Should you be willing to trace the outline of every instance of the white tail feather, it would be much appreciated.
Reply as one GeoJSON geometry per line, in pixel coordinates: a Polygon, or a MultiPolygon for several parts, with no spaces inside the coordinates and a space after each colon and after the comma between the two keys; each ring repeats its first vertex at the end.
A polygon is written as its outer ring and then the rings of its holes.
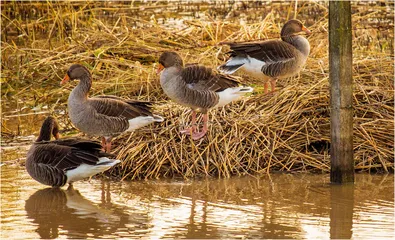
{"type": "Polygon", "coordinates": [[[244,64],[248,63],[248,61],[246,58],[238,57],[235,57],[231,58],[224,64],[216,68],[221,72],[227,74],[232,74],[241,68],[244,64]]]}
{"type": "Polygon", "coordinates": [[[233,101],[235,101],[247,93],[254,91],[252,87],[247,87],[241,86],[243,87],[239,87],[229,88],[221,92],[218,92],[219,97],[219,101],[217,105],[214,107],[220,107],[225,105],[233,101]]]}
{"type": "Polygon", "coordinates": [[[253,92],[254,89],[252,87],[246,86],[247,87],[242,87],[239,92],[242,93],[246,93],[253,92]]]}
{"type": "Polygon", "coordinates": [[[110,159],[106,157],[101,157],[97,163],[96,165],[82,164],[76,168],[71,170],[66,171],[67,181],[67,183],[74,182],[94,175],[98,173],[103,172],[107,170],[117,164],[120,163],[120,160],[112,159],[110,159]]]}
{"type": "Polygon", "coordinates": [[[161,116],[155,115],[151,116],[142,116],[128,120],[129,124],[129,127],[127,131],[132,131],[148,125],[154,122],[163,122],[164,120],[161,116]]]}
{"type": "Polygon", "coordinates": [[[163,122],[164,120],[164,118],[158,115],[153,115],[155,123],[156,122],[163,122]]]}

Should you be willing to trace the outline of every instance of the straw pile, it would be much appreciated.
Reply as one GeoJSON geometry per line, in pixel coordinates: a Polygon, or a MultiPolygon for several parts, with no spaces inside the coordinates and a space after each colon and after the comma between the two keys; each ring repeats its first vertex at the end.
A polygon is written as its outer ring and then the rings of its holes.
{"type": "MultiPolygon", "coordinates": [[[[168,5],[160,7],[153,5],[144,13],[128,6],[102,6],[108,3],[89,3],[85,4],[55,3],[45,9],[37,3],[34,7],[41,17],[33,21],[22,17],[13,20],[2,18],[3,33],[7,33],[7,38],[2,33],[2,98],[23,100],[28,107],[47,105],[60,120],[68,133],[76,133],[65,112],[68,93],[73,87],[60,88],[58,84],[71,63],[80,62],[89,67],[94,75],[92,95],[113,94],[123,97],[157,102],[155,112],[165,117],[166,121],[117,138],[114,142],[114,151],[123,162],[121,166],[112,170],[111,174],[124,179],[158,178],[180,175],[186,178],[205,175],[227,177],[232,175],[261,174],[276,171],[301,171],[328,172],[330,167],[329,149],[330,143],[328,54],[327,49],[327,7],[318,3],[291,5],[273,4],[266,6],[233,5],[225,11],[227,16],[217,21],[207,17],[201,20],[189,18],[171,20],[172,11],[168,5]],[[243,100],[210,112],[209,134],[201,140],[194,141],[178,132],[190,119],[190,111],[169,101],[160,88],[158,77],[155,73],[156,60],[163,50],[177,50],[187,63],[201,63],[215,68],[225,60],[227,47],[217,44],[222,41],[247,41],[258,39],[277,38],[282,24],[288,18],[292,17],[296,10],[298,19],[302,19],[314,34],[308,38],[313,49],[305,67],[297,77],[278,81],[278,90],[272,95],[263,95],[260,82],[242,75],[244,84],[253,86],[256,91],[243,100]],[[155,17],[155,9],[168,9],[169,13],[162,11],[163,19],[155,17]],[[245,22],[237,20],[247,16],[245,22]]],[[[356,169],[362,171],[394,171],[393,44],[393,22],[388,21],[386,2],[372,12],[372,6],[353,5],[354,50],[353,54],[354,90],[354,155],[356,169]]],[[[30,7],[22,4],[8,3],[8,7],[22,13],[30,7]]],[[[204,12],[212,17],[214,13],[204,12]]],[[[393,8],[388,14],[393,15],[393,8]]]]}

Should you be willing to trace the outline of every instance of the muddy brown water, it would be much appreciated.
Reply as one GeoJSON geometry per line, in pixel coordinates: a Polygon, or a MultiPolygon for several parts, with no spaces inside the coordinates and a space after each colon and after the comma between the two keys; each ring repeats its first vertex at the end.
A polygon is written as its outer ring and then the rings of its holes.
{"type": "Polygon", "coordinates": [[[394,237],[394,175],[379,175],[357,174],[355,185],[330,185],[328,175],[294,174],[274,174],[262,177],[235,177],[228,179],[127,181],[119,182],[102,179],[92,179],[75,183],[73,189],[63,188],[50,188],[33,181],[23,167],[18,164],[5,164],[1,166],[1,239],[76,238],[147,238],[151,239],[174,238],[296,238],[319,239],[337,238],[372,239],[388,239],[394,237]]]}

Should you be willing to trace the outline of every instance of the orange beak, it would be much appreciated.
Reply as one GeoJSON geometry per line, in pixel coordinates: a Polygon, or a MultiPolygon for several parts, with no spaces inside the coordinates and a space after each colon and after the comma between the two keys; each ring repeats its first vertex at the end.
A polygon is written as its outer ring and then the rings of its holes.
{"type": "Polygon", "coordinates": [[[311,33],[311,31],[304,26],[303,25],[302,29],[305,33],[306,32],[307,35],[310,35],[311,33]]]}
{"type": "Polygon", "coordinates": [[[164,66],[163,65],[159,63],[157,71],[157,74],[161,74],[160,73],[164,68],[164,66]]]}
{"type": "Polygon", "coordinates": [[[66,83],[70,80],[70,76],[69,78],[68,74],[66,74],[62,81],[59,83],[62,85],[66,83]]]}

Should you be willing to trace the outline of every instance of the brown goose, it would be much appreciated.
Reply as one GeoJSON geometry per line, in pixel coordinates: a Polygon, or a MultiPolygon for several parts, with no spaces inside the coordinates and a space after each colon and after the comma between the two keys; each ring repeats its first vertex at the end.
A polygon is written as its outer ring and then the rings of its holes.
{"type": "Polygon", "coordinates": [[[31,177],[40,183],[54,187],[59,187],[63,186],[67,183],[71,184],[76,181],[95,175],[108,169],[120,162],[119,160],[109,159],[113,155],[101,151],[101,146],[99,142],[89,140],[77,139],[59,139],[59,131],[58,124],[55,118],[50,116],[45,119],[42,125],[39,136],[36,141],[29,150],[27,154],[26,167],[27,171],[31,177]],[[52,134],[57,140],[50,141],[52,134]]]}
{"type": "Polygon", "coordinates": [[[268,93],[268,83],[270,81],[272,93],[275,89],[276,79],[280,79],[290,77],[298,73],[304,65],[311,49],[308,40],[304,37],[296,34],[303,32],[310,34],[310,32],[299,20],[293,19],[287,22],[283,27],[281,31],[281,40],[268,40],[261,42],[237,43],[224,43],[230,45],[230,58],[226,63],[218,67],[218,70],[227,74],[232,74],[240,69],[253,77],[261,79],[264,81],[264,92],[268,93]]]}
{"type": "Polygon", "coordinates": [[[195,140],[199,139],[205,135],[208,129],[208,118],[207,111],[212,108],[223,106],[233,101],[238,99],[245,94],[253,91],[253,88],[239,86],[240,83],[233,77],[213,72],[211,68],[197,65],[193,65],[185,67],[183,65],[183,61],[177,53],[173,52],[163,52],[159,59],[159,64],[158,73],[161,72],[160,81],[162,87],[165,93],[174,101],[182,105],[192,108],[192,127],[180,132],[187,134],[192,134],[192,138],[195,140]],[[203,128],[200,133],[196,127],[196,111],[199,110],[203,113],[203,128]]]}
{"type": "Polygon", "coordinates": [[[65,77],[61,82],[62,85],[70,80],[79,79],[80,83],[71,92],[68,99],[68,107],[70,120],[78,129],[90,135],[102,136],[102,144],[105,151],[109,152],[111,148],[111,141],[112,137],[119,135],[124,132],[132,131],[150,124],[154,122],[162,122],[163,118],[157,115],[152,114],[151,109],[152,103],[133,100],[127,100],[114,96],[100,96],[89,98],[88,94],[92,84],[91,74],[88,69],[83,66],[78,64],[74,64],[69,68],[65,77]]]}

